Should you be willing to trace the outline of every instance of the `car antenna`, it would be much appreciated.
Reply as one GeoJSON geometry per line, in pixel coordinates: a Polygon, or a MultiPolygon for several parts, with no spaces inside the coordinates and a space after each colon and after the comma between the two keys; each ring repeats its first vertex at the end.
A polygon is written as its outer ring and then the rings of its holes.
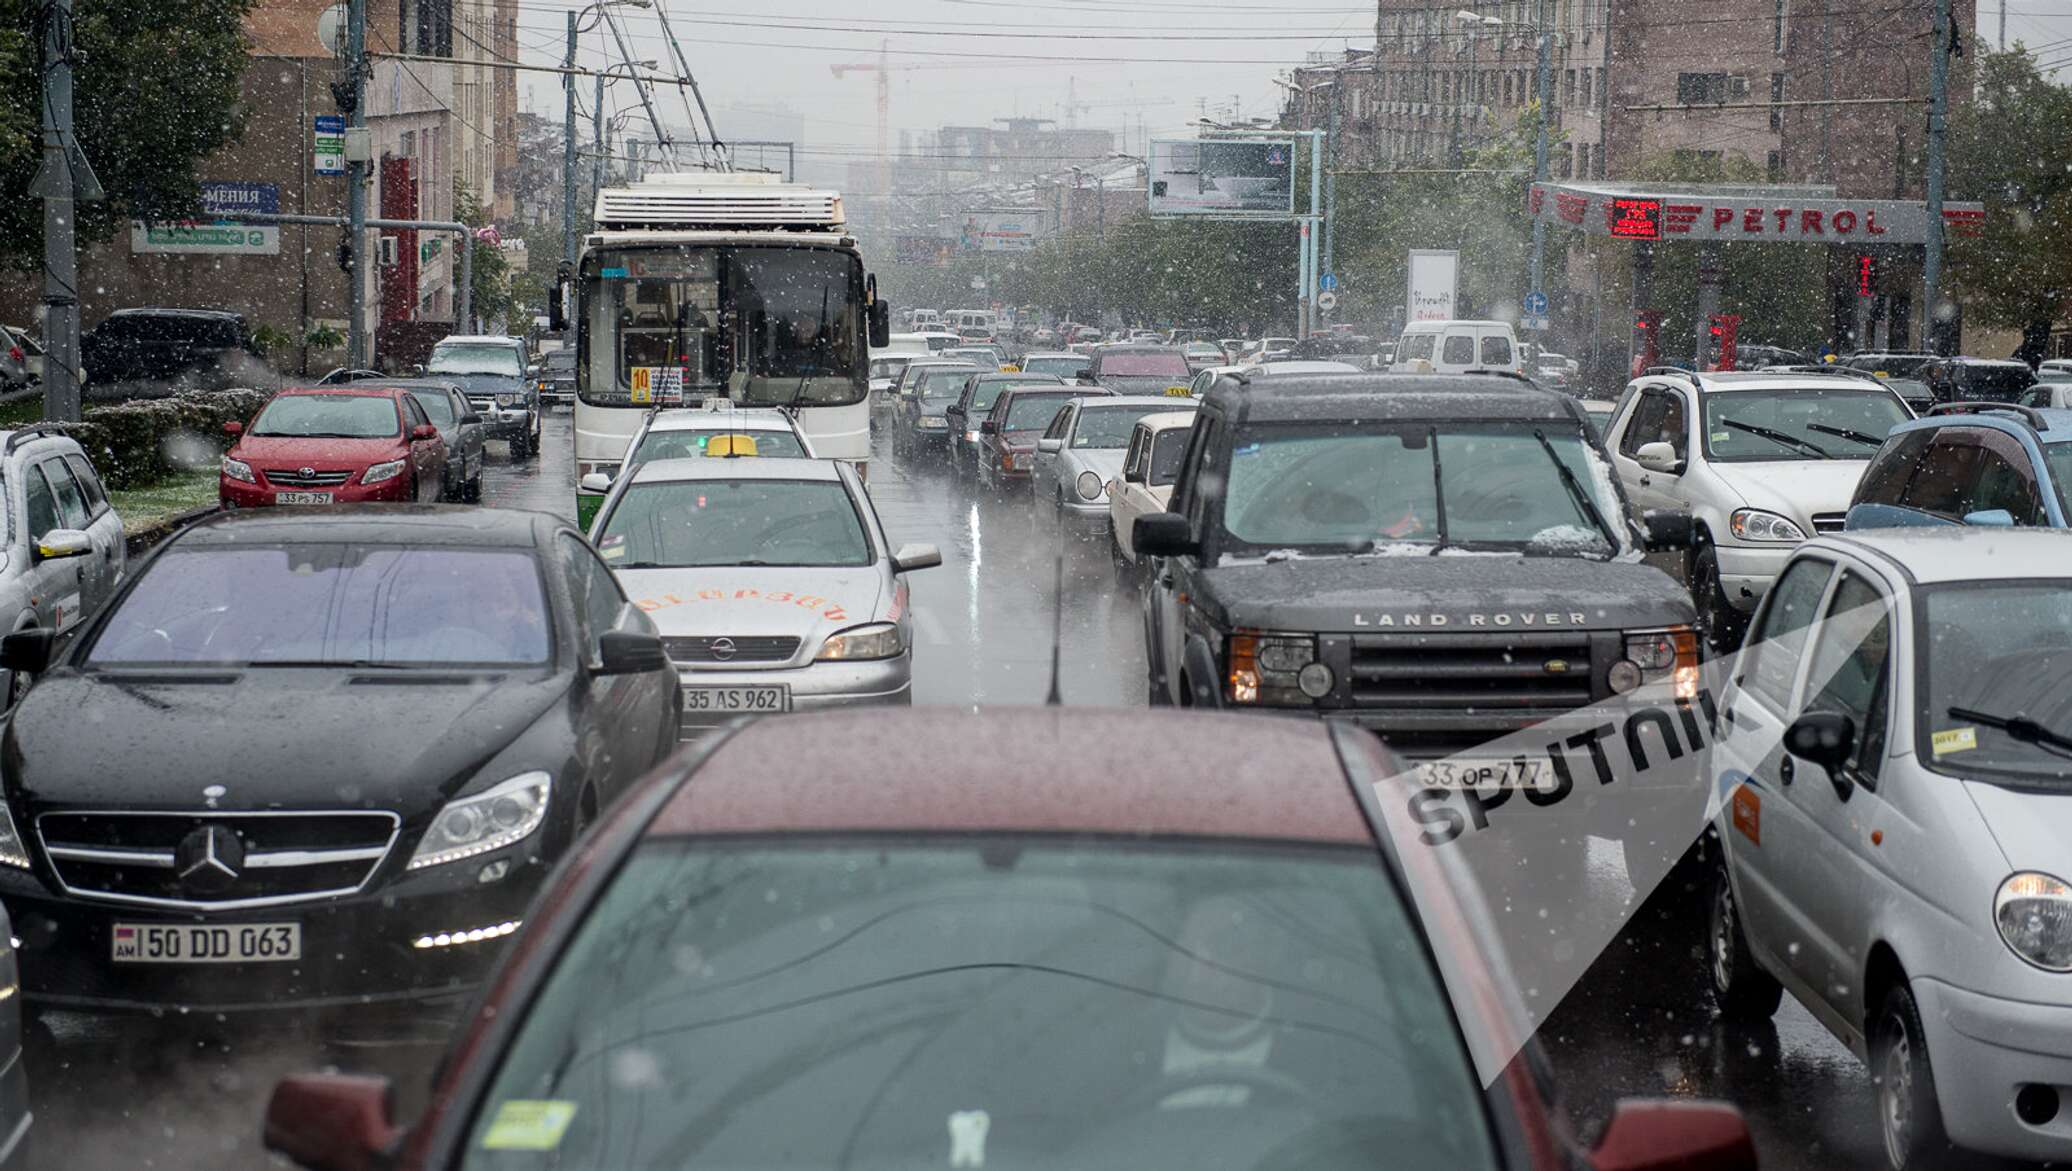
{"type": "Polygon", "coordinates": [[[1053,640],[1049,688],[1045,701],[1046,706],[1057,707],[1063,704],[1061,692],[1061,657],[1062,617],[1064,606],[1064,557],[1061,552],[1055,560],[1055,583],[1053,625],[1053,640]]]}

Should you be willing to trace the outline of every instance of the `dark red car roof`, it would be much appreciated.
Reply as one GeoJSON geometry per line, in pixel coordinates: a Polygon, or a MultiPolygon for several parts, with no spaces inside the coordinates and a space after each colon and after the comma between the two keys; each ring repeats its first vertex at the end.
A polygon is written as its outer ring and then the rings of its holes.
{"type": "Polygon", "coordinates": [[[714,751],[661,810],[647,831],[655,835],[904,830],[923,832],[971,831],[1078,832],[1296,840],[1372,845],[1373,839],[1326,728],[1315,722],[1258,716],[1057,708],[999,709],[978,714],[951,709],[880,710],[763,720],[739,731],[714,751]]]}
{"type": "Polygon", "coordinates": [[[332,385],[321,385],[286,387],[276,392],[277,396],[302,395],[350,395],[393,398],[408,391],[379,381],[363,380],[357,382],[332,385]]]}

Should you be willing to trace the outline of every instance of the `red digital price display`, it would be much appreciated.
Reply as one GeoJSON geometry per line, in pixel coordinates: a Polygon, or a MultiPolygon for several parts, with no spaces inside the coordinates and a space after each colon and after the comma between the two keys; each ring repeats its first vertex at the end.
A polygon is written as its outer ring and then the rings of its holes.
{"type": "Polygon", "coordinates": [[[1608,209],[1609,234],[1614,237],[1651,240],[1660,238],[1662,202],[1655,199],[1613,198],[1608,209]]]}
{"type": "Polygon", "coordinates": [[[1875,283],[1876,273],[1875,258],[1870,255],[1859,255],[1857,259],[1857,290],[1860,297],[1868,298],[1875,295],[1875,283]]]}

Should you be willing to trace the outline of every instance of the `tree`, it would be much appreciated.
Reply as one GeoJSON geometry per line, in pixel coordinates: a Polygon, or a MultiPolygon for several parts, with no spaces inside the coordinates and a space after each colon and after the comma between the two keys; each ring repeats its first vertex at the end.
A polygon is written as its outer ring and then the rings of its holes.
{"type": "MultiPolygon", "coordinates": [[[[499,247],[478,240],[473,255],[470,287],[471,309],[476,318],[486,323],[504,321],[511,315],[514,305],[509,260],[499,247]]],[[[473,230],[489,226],[493,222],[488,212],[466,183],[456,178],[454,190],[455,218],[473,230]]],[[[462,322],[460,328],[466,330],[472,323],[462,322]]]]}
{"type": "MultiPolygon", "coordinates": [[[[200,214],[197,161],[237,139],[242,131],[241,83],[248,57],[242,19],[255,0],[77,0],[74,18],[75,127],[78,139],[106,193],[105,200],[78,205],[78,233],[82,244],[104,241],[132,218],[180,218],[200,214]]],[[[25,269],[38,265],[42,256],[42,208],[27,194],[41,161],[39,127],[41,96],[38,25],[41,0],[0,0],[0,264],[25,269]]]]}
{"type": "Polygon", "coordinates": [[[2072,292],[2072,91],[2041,76],[2033,53],[2019,47],[2011,52],[1986,54],[1978,60],[1973,100],[1957,105],[1950,118],[1948,146],[1949,184],[1953,199],[1977,199],[1986,203],[1985,223],[1976,236],[1950,235],[1949,274],[1972,319],[1993,327],[2022,330],[2024,339],[2016,355],[2033,364],[2042,357],[2053,325],[2065,312],[2072,292]]]}

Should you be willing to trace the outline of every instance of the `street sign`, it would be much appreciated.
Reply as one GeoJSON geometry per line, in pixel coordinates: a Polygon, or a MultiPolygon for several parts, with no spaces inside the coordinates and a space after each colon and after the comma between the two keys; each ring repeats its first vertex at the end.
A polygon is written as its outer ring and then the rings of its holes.
{"type": "Polygon", "coordinates": [[[1338,295],[1334,292],[1326,291],[1319,294],[1316,300],[1316,304],[1319,309],[1327,311],[1335,309],[1338,303],[1338,295]]]}
{"type": "Polygon", "coordinates": [[[1521,318],[1519,325],[1523,330],[1542,332],[1546,331],[1550,328],[1549,319],[1542,315],[1528,315],[1521,318]]]}
{"type": "Polygon", "coordinates": [[[1334,292],[1338,287],[1339,281],[1335,274],[1326,273],[1319,278],[1319,289],[1326,293],[1334,292]]]}
{"type": "Polygon", "coordinates": [[[343,115],[318,115],[313,118],[312,136],[313,148],[313,172],[322,175],[341,175],[346,173],[344,146],[346,125],[343,115]]]}
{"type": "Polygon", "coordinates": [[[1549,306],[1548,299],[1544,293],[1539,291],[1531,291],[1524,297],[1522,306],[1525,314],[1534,317],[1544,317],[1547,313],[1549,306]]]}

